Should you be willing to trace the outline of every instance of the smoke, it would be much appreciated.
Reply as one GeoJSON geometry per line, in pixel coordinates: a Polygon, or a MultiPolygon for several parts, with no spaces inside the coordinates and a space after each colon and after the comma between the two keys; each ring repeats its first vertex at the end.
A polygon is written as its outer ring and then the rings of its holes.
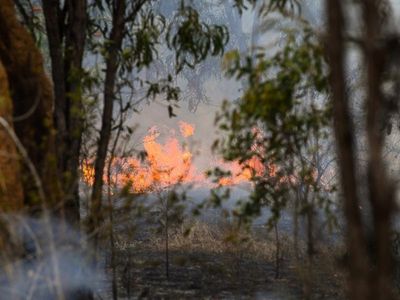
{"type": "Polygon", "coordinates": [[[64,299],[79,299],[95,290],[95,285],[99,280],[100,273],[92,267],[89,261],[90,254],[85,245],[84,237],[67,225],[57,220],[45,217],[37,218],[22,216],[2,216],[9,229],[13,241],[17,241],[20,252],[2,259],[6,270],[0,277],[1,299],[39,299],[43,300],[58,299],[61,294],[64,299]]]}

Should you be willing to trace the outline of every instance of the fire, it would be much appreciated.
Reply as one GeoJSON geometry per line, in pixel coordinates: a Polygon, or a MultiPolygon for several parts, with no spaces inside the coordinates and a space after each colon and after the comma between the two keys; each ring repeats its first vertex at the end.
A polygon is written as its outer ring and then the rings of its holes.
{"type": "MultiPolygon", "coordinates": [[[[176,137],[168,137],[165,143],[161,144],[156,141],[159,136],[160,135],[154,126],[149,132],[149,133],[144,139],[144,148],[147,154],[147,172],[151,175],[152,185],[157,185],[161,187],[172,185],[182,182],[189,182],[194,180],[196,172],[192,162],[192,154],[186,147],[182,147],[176,137]]],[[[186,137],[184,133],[181,134],[186,137]]]]}
{"type": "Polygon", "coordinates": [[[183,121],[179,121],[180,133],[181,131],[182,136],[187,137],[192,136],[194,134],[194,130],[195,130],[194,126],[190,124],[183,121]]]}
{"type": "MultiPolygon", "coordinates": [[[[203,180],[204,176],[198,173],[192,162],[193,155],[185,144],[181,144],[174,132],[166,139],[164,143],[159,142],[160,134],[158,127],[154,126],[149,129],[148,133],[143,139],[143,145],[145,154],[145,160],[143,161],[132,157],[114,158],[111,167],[111,179],[109,183],[106,174],[103,179],[105,183],[121,188],[122,187],[129,187],[131,191],[136,193],[156,190],[175,185],[179,183],[186,183],[197,182],[203,180]]],[[[82,174],[84,181],[91,186],[93,183],[94,172],[93,167],[88,163],[82,164],[82,174]]],[[[194,134],[194,126],[188,123],[181,121],[179,124],[181,135],[184,139],[194,134]]]]}
{"type": "MultiPolygon", "coordinates": [[[[132,192],[137,193],[153,191],[172,186],[180,183],[211,184],[202,173],[197,171],[193,163],[193,156],[187,145],[187,138],[194,135],[195,127],[191,124],[181,121],[178,123],[179,127],[180,136],[176,136],[175,132],[171,131],[170,135],[161,142],[162,137],[158,128],[154,126],[149,129],[147,134],[143,139],[143,146],[145,155],[145,159],[141,160],[131,157],[117,157],[112,160],[110,171],[110,182],[108,182],[108,171],[106,167],[104,179],[102,180],[107,184],[117,188],[128,187],[132,192]]],[[[250,159],[241,163],[237,161],[229,162],[218,160],[214,162],[211,166],[206,166],[212,168],[217,166],[221,169],[231,172],[231,175],[219,179],[217,184],[222,186],[235,185],[245,183],[249,183],[254,176],[263,176],[267,170],[269,176],[275,176],[277,171],[275,165],[265,166],[257,156],[250,159]]],[[[82,166],[82,175],[84,180],[87,184],[92,185],[94,176],[94,170],[90,163],[84,163],[82,166]]]]}
{"type": "Polygon", "coordinates": [[[84,161],[81,167],[82,176],[85,182],[90,185],[93,185],[94,181],[94,169],[90,164],[88,161],[84,161]]]}
{"type": "Polygon", "coordinates": [[[216,163],[222,169],[230,172],[230,176],[223,177],[219,179],[218,184],[223,186],[234,185],[249,182],[253,176],[260,176],[264,173],[265,169],[263,165],[260,160],[254,157],[243,163],[239,163],[238,161],[229,162],[221,161],[221,160],[216,163]]]}

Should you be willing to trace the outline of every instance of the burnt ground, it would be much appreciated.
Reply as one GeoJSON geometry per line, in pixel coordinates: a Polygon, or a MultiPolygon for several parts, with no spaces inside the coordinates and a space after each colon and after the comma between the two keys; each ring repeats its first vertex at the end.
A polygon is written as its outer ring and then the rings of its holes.
{"type": "MultiPolygon", "coordinates": [[[[130,264],[132,268],[130,274],[124,273],[125,281],[131,277],[133,291],[130,294],[173,299],[180,298],[212,298],[216,299],[238,297],[251,298],[275,291],[279,284],[287,278],[289,274],[282,274],[280,280],[275,279],[274,266],[257,260],[243,259],[236,261],[226,253],[212,255],[202,252],[184,253],[175,251],[171,253],[171,265],[168,279],[166,278],[165,267],[161,259],[165,253],[145,251],[136,253],[137,262],[130,264]],[[148,258],[153,259],[150,264],[148,258]],[[144,257],[147,261],[141,261],[144,257]]],[[[293,294],[300,293],[299,286],[289,286],[293,294]]]]}
{"type": "MultiPolygon", "coordinates": [[[[158,233],[148,233],[135,238],[128,238],[117,234],[115,248],[117,281],[119,299],[307,299],[344,299],[344,276],[337,264],[338,250],[331,248],[321,250],[315,255],[311,264],[307,266],[304,253],[296,260],[293,255],[293,244],[287,236],[281,236],[281,254],[279,275],[277,278],[276,269],[275,242],[271,236],[262,236],[254,234],[244,234],[238,239],[232,238],[228,229],[217,229],[205,224],[195,223],[189,235],[183,228],[174,230],[169,237],[169,277],[166,276],[165,257],[165,240],[163,235],[158,233]]],[[[107,254],[108,278],[112,277],[110,258],[107,254]]],[[[112,299],[110,290],[109,292],[102,299],[112,299]]]]}

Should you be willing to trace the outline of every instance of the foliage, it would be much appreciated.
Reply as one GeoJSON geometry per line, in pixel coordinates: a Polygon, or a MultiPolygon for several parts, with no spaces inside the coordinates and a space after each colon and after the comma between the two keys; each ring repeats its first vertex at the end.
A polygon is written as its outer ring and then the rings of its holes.
{"type": "Polygon", "coordinates": [[[166,38],[168,47],[175,50],[176,56],[175,54],[177,72],[180,72],[184,66],[188,66],[192,68],[197,64],[202,61],[210,54],[214,56],[223,54],[224,48],[228,41],[229,35],[225,26],[217,25],[209,25],[200,21],[198,12],[193,7],[185,5],[183,1],[182,2],[180,8],[171,23],[168,30],[166,38]]]}
{"type": "MultiPolygon", "coordinates": [[[[180,97],[181,90],[176,85],[176,75],[188,68],[193,68],[210,56],[221,56],[229,37],[225,26],[208,24],[203,21],[196,9],[182,1],[177,11],[171,16],[164,16],[163,12],[155,8],[157,2],[144,0],[136,2],[127,2],[127,8],[124,15],[124,28],[121,48],[115,51],[111,40],[113,13],[113,2],[95,1],[89,3],[88,9],[89,19],[87,27],[88,35],[86,56],[88,72],[82,73],[84,81],[91,84],[83,87],[86,98],[95,100],[84,104],[86,116],[86,127],[91,133],[83,132],[85,139],[83,145],[89,153],[84,153],[84,158],[89,158],[97,153],[97,145],[93,141],[93,133],[97,133],[96,125],[99,120],[99,112],[96,108],[100,99],[92,96],[92,94],[101,93],[105,77],[105,66],[107,59],[112,53],[117,52],[117,79],[115,84],[114,101],[114,106],[120,106],[120,112],[123,112],[125,121],[130,118],[132,112],[137,112],[136,108],[138,103],[161,96],[168,101],[168,113],[170,118],[176,116],[174,110],[180,97]],[[160,57],[160,51],[164,50],[164,43],[177,59],[167,61],[173,66],[160,76],[149,79],[144,76],[145,72],[149,71],[161,60],[165,60],[165,57],[160,57]]],[[[114,110],[112,122],[113,137],[118,137],[117,132],[122,125],[118,125],[119,113],[114,110]]]]}
{"type": "Polygon", "coordinates": [[[275,219],[279,217],[281,209],[285,206],[290,194],[304,185],[315,194],[322,190],[315,176],[316,166],[310,163],[313,151],[317,151],[318,147],[310,148],[312,139],[321,139],[329,121],[329,108],[324,100],[327,90],[326,69],[323,56],[323,50],[310,27],[303,23],[303,28],[288,30],[284,46],[271,55],[271,49],[260,48],[253,56],[241,57],[237,50],[225,54],[223,66],[228,76],[247,80],[248,85],[242,96],[236,103],[224,102],[221,113],[216,116],[216,123],[220,130],[226,134],[214,143],[215,150],[223,154],[224,158],[229,161],[237,160],[242,164],[253,169],[252,176],[254,187],[249,201],[243,202],[240,216],[244,218],[259,214],[262,207],[267,206],[271,208],[275,219]],[[255,159],[264,167],[262,172],[251,166],[248,162],[255,159]]]}

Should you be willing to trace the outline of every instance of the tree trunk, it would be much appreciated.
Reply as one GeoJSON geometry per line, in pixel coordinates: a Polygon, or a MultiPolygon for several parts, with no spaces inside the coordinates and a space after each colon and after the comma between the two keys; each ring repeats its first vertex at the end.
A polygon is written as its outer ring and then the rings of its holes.
{"type": "MultiPolygon", "coordinates": [[[[46,198],[45,204],[55,210],[62,196],[57,170],[57,159],[55,147],[55,134],[52,115],[53,101],[52,87],[43,67],[43,62],[41,54],[37,48],[31,35],[17,19],[13,1],[9,0],[3,0],[0,6],[0,58],[5,68],[9,80],[14,109],[14,123],[15,131],[40,177],[46,198]]],[[[22,173],[22,183],[25,202],[34,212],[42,209],[43,201],[31,173],[24,167],[22,173]]]]}
{"type": "Polygon", "coordinates": [[[296,187],[296,193],[294,201],[294,208],[293,219],[294,225],[293,229],[294,247],[294,253],[296,261],[297,263],[299,259],[299,237],[298,239],[299,231],[299,206],[300,196],[300,192],[298,187],[296,187]]]}
{"type": "Polygon", "coordinates": [[[364,235],[359,207],[359,197],[357,191],[356,168],[354,157],[354,142],[353,129],[346,92],[344,62],[344,43],[343,39],[344,23],[342,7],[341,1],[333,0],[327,0],[326,11],[328,22],[328,32],[327,51],[330,70],[330,82],[332,95],[333,107],[334,128],[337,146],[337,152],[339,161],[340,177],[344,203],[344,210],[347,223],[347,244],[350,257],[349,260],[349,282],[350,298],[354,300],[368,299],[369,295],[368,277],[369,271],[369,263],[368,254],[366,251],[366,240],[364,235]]]}
{"type": "Polygon", "coordinates": [[[8,276],[10,281],[14,280],[12,267],[8,267],[12,261],[17,258],[22,251],[21,243],[20,245],[17,235],[14,234],[14,228],[5,220],[3,220],[3,213],[6,213],[6,218],[9,213],[19,213],[22,211],[24,202],[22,185],[20,179],[21,178],[20,167],[21,160],[13,136],[15,134],[13,129],[12,118],[13,107],[11,98],[9,92],[9,85],[5,69],[0,60],[0,153],[0,246],[0,260],[1,272],[8,276]]]}
{"type": "Polygon", "coordinates": [[[67,109],[66,113],[68,135],[66,145],[66,157],[63,162],[64,167],[62,170],[66,180],[64,187],[64,192],[66,196],[64,209],[68,220],[73,223],[78,224],[80,219],[79,210],[79,162],[84,122],[82,97],[83,91],[82,82],[83,73],[82,64],[85,44],[86,40],[87,14],[87,5],[86,1],[78,0],[70,0],[68,7],[68,22],[66,26],[65,67],[67,76],[66,81],[67,103],[67,109]]]}
{"type": "Polygon", "coordinates": [[[278,221],[277,219],[274,223],[275,244],[276,247],[275,252],[275,279],[278,279],[280,276],[280,268],[281,252],[280,241],[278,225],[278,221]]]}
{"type": "Polygon", "coordinates": [[[87,16],[87,0],[66,0],[62,11],[59,0],[43,0],[43,8],[46,24],[52,68],[52,75],[55,98],[55,107],[54,116],[57,135],[58,170],[63,179],[62,184],[64,195],[63,210],[68,221],[75,225],[79,225],[79,160],[81,149],[82,134],[84,122],[82,96],[83,91],[81,84],[83,73],[82,65],[84,49],[86,38],[87,16]]]}
{"type": "Polygon", "coordinates": [[[104,99],[104,105],[102,119],[102,124],[95,163],[95,168],[94,181],[92,190],[90,214],[89,227],[89,232],[93,233],[94,246],[97,247],[98,238],[99,236],[98,229],[102,219],[102,209],[102,193],[104,169],[106,161],[108,147],[111,135],[113,107],[115,96],[115,85],[118,68],[118,53],[121,49],[124,32],[125,20],[125,14],[126,4],[125,0],[116,0],[115,7],[113,11],[112,28],[110,39],[110,45],[108,51],[108,55],[106,59],[106,74],[104,86],[104,91],[103,95],[104,99]]]}
{"type": "Polygon", "coordinates": [[[381,91],[382,81],[382,76],[385,69],[385,61],[386,55],[384,45],[382,41],[383,34],[381,26],[384,22],[379,15],[380,10],[379,1],[373,0],[364,0],[363,7],[365,30],[365,47],[364,52],[367,69],[367,76],[366,80],[367,92],[366,104],[367,112],[367,120],[366,127],[369,150],[368,171],[368,177],[369,199],[373,213],[373,242],[375,247],[376,253],[372,253],[375,263],[374,269],[371,273],[370,284],[371,290],[370,299],[393,299],[392,268],[391,233],[391,219],[394,206],[394,193],[393,186],[387,175],[382,155],[382,151],[384,136],[381,130],[381,123],[383,112],[384,97],[381,91]]]}
{"type": "MultiPolygon", "coordinates": [[[[58,215],[63,212],[62,191],[58,175],[55,130],[53,122],[53,109],[54,99],[52,91],[52,86],[44,70],[42,57],[31,36],[17,18],[14,9],[14,4],[12,0],[2,0],[0,7],[0,60],[4,65],[10,84],[10,88],[14,109],[14,115],[12,119],[14,123],[16,134],[14,138],[23,157],[24,166],[22,175],[19,179],[19,184],[23,186],[24,203],[32,212],[43,213],[43,218],[50,222],[48,209],[54,214],[58,215]]],[[[58,263],[55,257],[55,242],[53,238],[53,228],[46,226],[46,230],[49,237],[51,264],[54,269],[52,276],[56,284],[55,291],[57,299],[93,299],[91,291],[82,290],[78,288],[64,291],[59,282],[58,263]]],[[[7,244],[14,253],[19,249],[8,239],[7,244]]],[[[3,76],[0,76],[0,87],[1,91],[4,84],[3,76]]],[[[16,187],[12,190],[14,195],[18,195],[20,190],[16,187]]],[[[18,167],[14,167],[14,172],[18,171],[18,167]]],[[[4,132],[0,128],[0,135],[4,132]]],[[[3,138],[0,146],[3,147],[3,138]]],[[[2,169],[4,164],[0,161],[2,169]]],[[[3,235],[2,226],[0,234],[3,235]]],[[[10,110],[10,106],[4,108],[10,110]]],[[[36,255],[32,255],[32,261],[36,255]]]]}
{"type": "MultiPolygon", "coordinates": [[[[1,165],[0,174],[0,212],[19,212],[23,207],[23,192],[20,177],[20,159],[14,142],[7,129],[0,125],[0,167],[1,165]]],[[[10,126],[12,129],[12,110],[13,112],[12,102],[9,93],[9,86],[7,76],[4,68],[0,60],[0,118],[3,118],[10,126]]]]}

